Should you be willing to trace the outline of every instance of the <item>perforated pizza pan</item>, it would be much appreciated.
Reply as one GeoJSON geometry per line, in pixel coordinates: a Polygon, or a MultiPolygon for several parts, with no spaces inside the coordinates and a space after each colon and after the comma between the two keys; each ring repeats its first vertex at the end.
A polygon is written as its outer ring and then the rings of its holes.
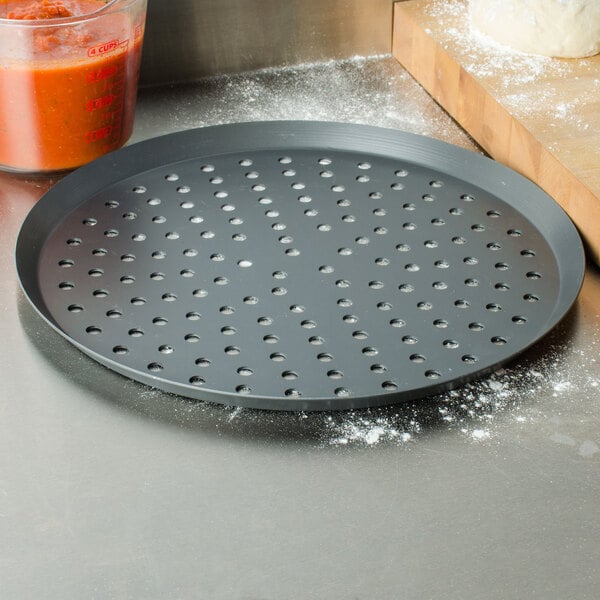
{"type": "Polygon", "coordinates": [[[64,178],[38,202],[26,219],[17,241],[16,262],[21,285],[34,307],[52,327],[101,364],[149,385],[192,398],[248,407],[285,410],[341,409],[390,404],[447,390],[490,371],[519,354],[553,328],[575,302],[584,274],[584,253],[576,229],[559,206],[531,182],[488,158],[432,139],[370,126],[312,122],[272,122],[225,125],[182,132],[139,143],[104,157],[64,178]]]}

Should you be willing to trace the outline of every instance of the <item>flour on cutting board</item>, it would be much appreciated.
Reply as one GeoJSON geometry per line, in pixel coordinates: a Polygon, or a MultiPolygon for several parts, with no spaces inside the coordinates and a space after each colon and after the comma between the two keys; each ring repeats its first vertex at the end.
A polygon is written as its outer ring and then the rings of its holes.
{"type": "MultiPolygon", "coordinates": [[[[579,108],[597,100],[600,79],[596,79],[593,86],[583,89],[569,102],[565,102],[552,81],[570,74],[572,62],[520,52],[501,44],[469,25],[467,6],[465,0],[435,0],[428,8],[428,15],[436,20],[435,36],[446,49],[451,48],[458,53],[460,63],[466,71],[493,89],[494,95],[516,116],[521,118],[534,115],[542,115],[549,120],[549,126],[559,126],[563,121],[580,131],[586,131],[590,125],[578,112],[579,108]],[[547,81],[548,85],[540,85],[540,81],[547,81]],[[526,85],[534,82],[536,87],[526,85]]],[[[593,68],[591,61],[583,59],[576,62],[581,69],[593,68]]]]}

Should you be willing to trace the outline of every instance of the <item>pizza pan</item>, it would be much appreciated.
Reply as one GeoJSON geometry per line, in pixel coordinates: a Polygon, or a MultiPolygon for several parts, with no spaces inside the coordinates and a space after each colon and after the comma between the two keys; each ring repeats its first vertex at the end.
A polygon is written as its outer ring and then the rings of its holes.
{"type": "Polygon", "coordinates": [[[499,367],[539,340],[565,315],[577,297],[584,275],[584,251],[576,229],[561,208],[531,181],[483,156],[435,140],[392,130],[353,124],[281,121],[232,124],[190,130],[144,141],[108,155],[68,175],[39,200],[23,223],[16,246],[16,265],[22,289],[39,314],[64,337],[104,366],[151,386],[196,399],[255,408],[285,410],[333,410],[389,404],[449,390],[499,367]]]}

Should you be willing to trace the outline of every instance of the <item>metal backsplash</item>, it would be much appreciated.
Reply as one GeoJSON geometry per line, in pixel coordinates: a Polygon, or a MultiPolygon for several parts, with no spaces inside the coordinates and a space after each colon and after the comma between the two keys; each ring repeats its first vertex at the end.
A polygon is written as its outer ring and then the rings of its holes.
{"type": "Polygon", "coordinates": [[[393,0],[149,0],[147,26],[141,77],[141,85],[147,85],[195,80],[208,75],[246,71],[267,67],[343,58],[355,55],[373,55],[391,52],[393,0]]]}

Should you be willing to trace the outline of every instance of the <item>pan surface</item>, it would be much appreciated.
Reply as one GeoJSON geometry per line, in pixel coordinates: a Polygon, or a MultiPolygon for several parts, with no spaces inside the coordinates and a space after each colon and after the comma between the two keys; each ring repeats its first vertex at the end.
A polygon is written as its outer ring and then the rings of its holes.
{"type": "Polygon", "coordinates": [[[580,238],[564,211],[535,184],[490,159],[436,140],[392,130],[353,124],[285,121],[214,126],[172,134],[142,142],[107,155],[65,177],[34,206],[23,225],[16,246],[16,264],[21,287],[39,314],[64,337],[103,365],[143,383],[184,396],[233,405],[278,410],[330,410],[390,404],[447,390],[496,369],[537,341],[559,322],[575,301],[584,277],[584,254],[580,238]]]}

